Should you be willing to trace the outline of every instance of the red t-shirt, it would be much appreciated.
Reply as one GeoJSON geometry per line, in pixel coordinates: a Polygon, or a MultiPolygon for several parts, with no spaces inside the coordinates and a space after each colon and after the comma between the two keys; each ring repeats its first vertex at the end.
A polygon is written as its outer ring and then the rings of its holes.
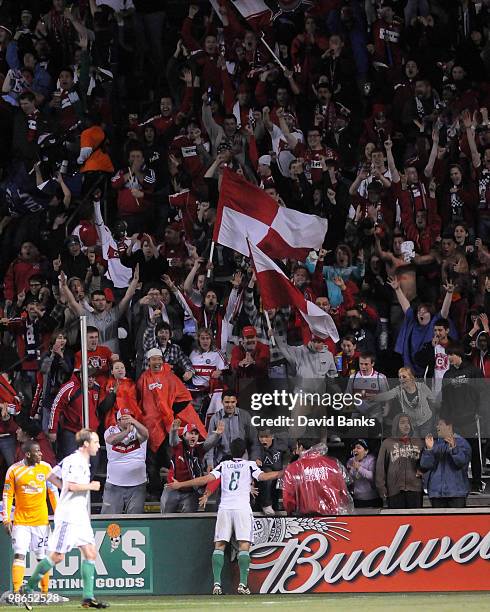
{"type": "MultiPolygon", "coordinates": [[[[108,348],[104,346],[99,346],[93,351],[87,351],[88,359],[88,366],[97,369],[96,380],[101,389],[105,389],[110,370],[112,351],[108,348]]],[[[78,351],[75,355],[75,368],[81,368],[81,351],[78,351]]]]}

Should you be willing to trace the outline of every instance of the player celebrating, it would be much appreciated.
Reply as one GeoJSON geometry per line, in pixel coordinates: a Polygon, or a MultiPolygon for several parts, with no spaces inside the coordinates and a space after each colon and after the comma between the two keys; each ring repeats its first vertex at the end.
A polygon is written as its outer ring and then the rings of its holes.
{"type": "MultiPolygon", "coordinates": [[[[25,569],[26,555],[29,550],[34,552],[38,561],[45,559],[49,534],[48,510],[46,494],[48,492],[51,505],[54,511],[57,505],[58,495],[57,488],[47,479],[52,469],[50,465],[42,460],[42,453],[37,442],[30,440],[24,444],[23,449],[25,457],[22,461],[13,464],[7,471],[3,493],[3,524],[6,531],[11,536],[14,555],[12,574],[13,592],[18,593],[23,582],[25,569]],[[11,520],[11,510],[15,497],[15,506],[13,526],[11,520]]],[[[47,594],[49,583],[49,572],[41,578],[41,591],[47,594]]]]}
{"type": "Polygon", "coordinates": [[[48,549],[51,553],[37,565],[31,577],[22,591],[27,594],[31,593],[37,586],[39,581],[50,569],[63,560],[65,554],[77,546],[83,554],[81,569],[83,586],[82,608],[107,608],[108,604],[94,599],[94,585],[95,563],[97,554],[94,536],[90,521],[90,515],[88,511],[88,496],[90,491],[99,491],[101,482],[95,481],[90,481],[90,457],[95,456],[100,448],[98,435],[90,429],[82,429],[76,435],[77,450],[65,458],[54,470],[54,475],[62,478],[62,490],[59,502],[54,517],[54,532],[49,536],[48,549]]]}
{"type": "Polygon", "coordinates": [[[253,537],[253,515],[250,503],[250,492],[253,478],[260,481],[277,479],[282,476],[283,471],[263,472],[255,462],[244,460],[243,456],[246,451],[246,445],[244,440],[237,438],[230,443],[230,451],[233,458],[222,462],[207,475],[194,479],[181,482],[175,481],[166,485],[170,489],[176,490],[192,486],[202,486],[217,479],[221,478],[221,499],[218,511],[215,532],[215,547],[212,558],[212,564],[214,580],[213,595],[222,595],[221,580],[221,574],[224,562],[224,552],[226,545],[230,541],[233,531],[239,546],[238,561],[240,572],[240,581],[237,592],[246,595],[251,594],[247,585],[250,560],[249,550],[253,537]]]}

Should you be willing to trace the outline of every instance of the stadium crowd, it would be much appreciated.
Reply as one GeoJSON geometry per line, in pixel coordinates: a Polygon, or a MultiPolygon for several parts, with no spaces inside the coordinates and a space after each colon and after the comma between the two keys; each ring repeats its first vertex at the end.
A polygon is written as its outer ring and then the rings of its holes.
{"type": "Polygon", "coordinates": [[[102,513],[142,512],[145,499],[161,499],[162,512],[195,511],[213,491],[161,489],[166,480],[184,481],[206,473],[229,455],[232,440],[244,439],[249,457],[268,471],[281,470],[289,461],[293,476],[284,478],[282,499],[275,480],[258,483],[256,507],[271,515],[279,509],[310,514],[326,509],[294,492],[303,461],[315,466],[327,481],[334,466],[311,438],[255,427],[241,391],[251,382],[267,390],[297,377],[363,396],[362,414],[375,418],[374,431],[327,431],[329,449],[347,465],[341,472],[357,507],[420,508],[425,490],[434,507],[465,505],[468,494],[483,492],[490,414],[484,381],[490,377],[490,127],[490,0],[321,0],[174,2],[170,0],[3,0],[0,4],[0,274],[2,278],[0,376],[0,455],[4,469],[22,457],[21,444],[32,437],[39,441],[45,460],[54,464],[76,449],[75,434],[83,426],[79,316],[87,316],[89,423],[105,440],[107,467],[93,462],[93,473],[106,472],[102,513]],[[264,203],[328,219],[324,244],[301,261],[287,258],[275,260],[304,298],[330,315],[340,338],[315,336],[293,305],[264,310],[252,261],[238,251],[211,241],[224,216],[218,210],[221,185],[232,173],[263,191],[264,203]]]}

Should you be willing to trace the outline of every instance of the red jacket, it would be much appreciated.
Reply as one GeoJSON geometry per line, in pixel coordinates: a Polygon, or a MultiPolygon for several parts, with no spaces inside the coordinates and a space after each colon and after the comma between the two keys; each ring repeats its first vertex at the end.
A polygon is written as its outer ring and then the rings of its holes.
{"type": "Polygon", "coordinates": [[[22,370],[29,371],[37,371],[39,366],[39,359],[41,355],[47,348],[49,342],[50,332],[50,328],[46,322],[47,316],[43,317],[33,322],[29,318],[27,314],[23,312],[20,317],[11,318],[5,327],[15,335],[18,355],[22,362],[21,366],[22,370]]]}
{"type": "Polygon", "coordinates": [[[246,352],[242,345],[237,345],[233,347],[231,354],[231,366],[233,371],[237,374],[239,378],[260,378],[267,377],[270,360],[270,351],[269,346],[257,340],[256,350],[251,354],[256,364],[246,367],[239,366],[239,362],[245,358],[246,352]]]}
{"type": "Polygon", "coordinates": [[[150,169],[142,168],[145,174],[144,179],[140,182],[137,176],[125,183],[124,175],[127,173],[128,169],[124,168],[111,178],[111,186],[118,191],[117,207],[120,215],[133,215],[140,214],[149,209],[152,205],[150,197],[154,189],[156,179],[154,171],[150,169]],[[132,187],[143,192],[143,197],[137,199],[132,193],[132,187]]]}
{"type": "Polygon", "coordinates": [[[352,501],[341,469],[337,460],[320,454],[314,447],[304,453],[302,457],[288,466],[285,471],[283,479],[284,486],[283,491],[283,505],[288,514],[294,513],[302,516],[309,515],[335,515],[348,512],[352,506],[352,501]]]}
{"type": "Polygon", "coordinates": [[[27,291],[30,277],[36,274],[42,274],[45,270],[47,266],[47,259],[42,257],[37,261],[29,262],[25,261],[20,258],[16,258],[9,266],[4,278],[4,295],[6,300],[13,301],[15,296],[22,291],[27,291]]]}
{"type": "Polygon", "coordinates": [[[394,192],[398,198],[401,210],[401,217],[406,239],[414,242],[416,251],[421,254],[428,254],[436,239],[441,233],[441,219],[437,211],[437,200],[431,197],[425,190],[425,186],[422,182],[418,189],[411,192],[408,190],[402,190],[399,183],[392,183],[394,192]],[[415,215],[418,210],[426,210],[427,218],[426,229],[421,233],[417,228],[415,222],[415,215]]]}
{"type": "Polygon", "coordinates": [[[195,38],[192,32],[193,19],[186,17],[183,23],[181,33],[182,39],[186,47],[192,54],[194,61],[202,67],[201,78],[201,89],[212,87],[215,93],[220,92],[222,88],[221,77],[221,71],[216,64],[219,57],[219,53],[212,55],[208,55],[195,38]]]}
{"type": "MultiPolygon", "coordinates": [[[[61,425],[63,429],[74,432],[78,432],[82,428],[83,422],[83,395],[80,381],[77,375],[73,374],[70,380],[62,386],[55,399],[52,406],[49,425],[49,433],[56,433],[61,416],[62,418],[61,425]]],[[[93,430],[97,430],[99,425],[99,420],[97,412],[100,388],[96,383],[93,388],[89,390],[89,427],[93,430]]]]}
{"type": "Polygon", "coordinates": [[[401,66],[402,60],[402,53],[400,41],[402,29],[400,25],[394,22],[390,24],[382,20],[377,20],[373,25],[372,33],[375,50],[374,55],[374,60],[380,62],[384,63],[389,66],[401,66]]]}
{"type": "MultiPolygon", "coordinates": [[[[0,374],[0,403],[6,403],[10,413],[15,411],[15,415],[20,414],[21,407],[21,403],[16,391],[4,376],[0,374]]],[[[13,417],[14,415],[11,415],[7,421],[0,420],[0,434],[15,434],[18,427],[13,417]]]]}

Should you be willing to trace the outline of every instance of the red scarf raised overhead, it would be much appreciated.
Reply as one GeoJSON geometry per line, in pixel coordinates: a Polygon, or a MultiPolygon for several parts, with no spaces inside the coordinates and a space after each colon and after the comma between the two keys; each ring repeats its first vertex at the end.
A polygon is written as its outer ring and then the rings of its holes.
{"type": "Polygon", "coordinates": [[[151,451],[156,452],[165,439],[174,419],[179,418],[183,424],[195,424],[203,438],[207,438],[207,432],[192,405],[190,392],[184,384],[172,371],[169,365],[165,363],[160,371],[156,373],[147,370],[138,378],[137,388],[143,415],[143,423],[147,427],[150,436],[149,440],[151,451]]]}

